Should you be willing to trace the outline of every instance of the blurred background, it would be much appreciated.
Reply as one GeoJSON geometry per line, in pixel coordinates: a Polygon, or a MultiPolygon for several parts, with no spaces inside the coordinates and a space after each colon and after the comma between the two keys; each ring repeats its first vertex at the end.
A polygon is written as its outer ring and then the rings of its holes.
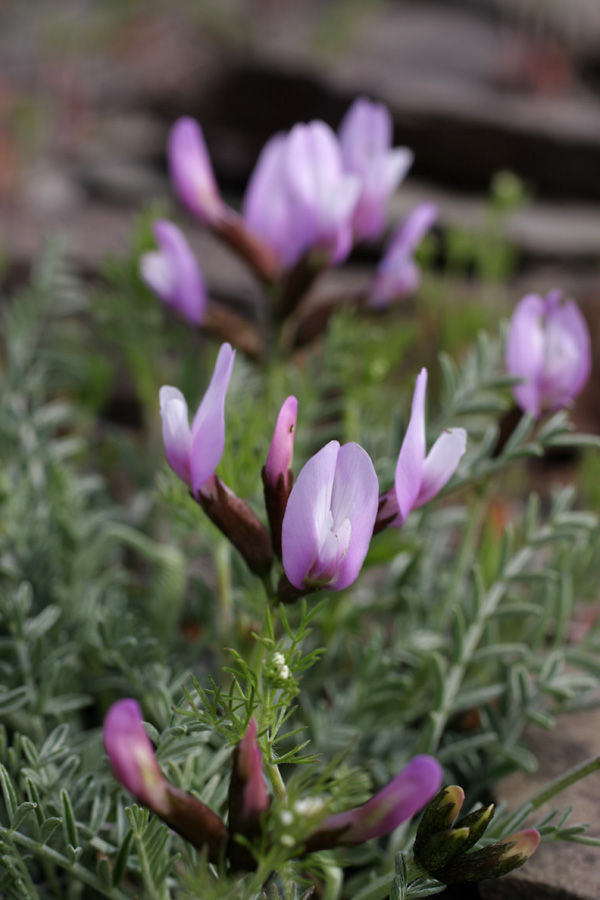
{"type": "MultiPolygon", "coordinates": [[[[415,166],[392,204],[391,222],[401,219],[419,200],[433,199],[440,208],[439,238],[428,254],[432,268],[443,271],[447,302],[511,307],[526,291],[560,287],[578,299],[600,346],[600,3],[596,0],[184,0],[174,3],[158,0],[7,0],[0,6],[0,241],[4,287],[23,280],[46,234],[64,233],[74,262],[92,280],[106,255],[130,252],[133,217],[150,204],[173,204],[165,167],[165,140],[172,122],[184,113],[201,121],[222,190],[237,205],[262,144],[274,132],[304,119],[323,118],[336,128],[354,97],[364,93],[387,104],[394,118],[396,142],[415,150],[415,166]]],[[[258,288],[244,269],[213,239],[188,222],[188,230],[216,299],[238,306],[256,302],[258,288]]],[[[596,430],[600,416],[596,374],[578,411],[579,425],[596,430]]],[[[353,256],[351,267],[371,266],[377,257],[372,249],[353,256]]]]}

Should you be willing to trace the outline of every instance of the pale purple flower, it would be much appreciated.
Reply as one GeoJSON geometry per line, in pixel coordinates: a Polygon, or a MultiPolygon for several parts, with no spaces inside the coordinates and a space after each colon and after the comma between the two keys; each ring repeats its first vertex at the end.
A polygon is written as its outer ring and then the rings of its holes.
{"type": "Polygon", "coordinates": [[[270,802],[264,778],[262,755],[256,738],[257,728],[256,720],[252,718],[242,739],[238,745],[238,752],[236,763],[239,775],[244,785],[243,790],[243,798],[242,813],[245,818],[257,816],[268,808],[270,802]]]}
{"type": "Polygon", "coordinates": [[[421,274],[419,267],[414,260],[414,253],[425,235],[436,221],[438,214],[437,206],[430,203],[422,203],[414,209],[393,236],[378,267],[370,289],[371,305],[378,307],[385,306],[395,298],[407,295],[415,291],[420,284],[421,274]]]}
{"type": "Polygon", "coordinates": [[[441,783],[443,774],[442,767],[432,756],[416,756],[391,782],[368,801],[360,807],[328,817],[319,827],[316,833],[307,842],[309,848],[317,848],[321,842],[325,846],[327,834],[336,834],[334,845],[352,845],[389,834],[401,824],[413,816],[427,804],[437,792],[441,783]]]}
{"type": "Polygon", "coordinates": [[[160,771],[153,747],[144,728],[140,705],[133,699],[124,699],[111,706],[104,720],[103,733],[104,745],[114,773],[123,786],[142,803],[156,811],[165,813],[169,810],[168,783],[160,771]]]}
{"type": "Polygon", "coordinates": [[[216,224],[223,214],[224,208],[218,189],[200,125],[193,118],[185,117],[176,121],[171,130],[168,141],[167,153],[170,172],[174,188],[183,205],[199,220],[208,224],[216,224]]]}
{"type": "Polygon", "coordinates": [[[180,229],[171,222],[164,220],[159,220],[152,226],[159,249],[143,254],[140,263],[140,273],[143,280],[164,303],[172,308],[194,325],[200,324],[204,317],[207,304],[207,295],[203,279],[196,259],[188,243],[180,229]]]}
{"type": "Polygon", "coordinates": [[[575,302],[571,300],[561,303],[562,295],[560,291],[552,291],[544,298],[534,294],[527,295],[519,302],[512,316],[506,349],[506,368],[510,375],[524,379],[523,383],[514,386],[513,390],[516,401],[523,410],[539,416],[544,409],[557,409],[570,403],[580,392],[588,379],[591,369],[591,354],[589,330],[584,318],[575,302]]]}
{"type": "Polygon", "coordinates": [[[192,489],[194,496],[213,475],[224,451],[225,431],[224,404],[235,357],[235,352],[227,342],[220,349],[211,381],[190,427],[187,404],[181,392],[175,387],[163,386],[159,393],[166,458],[171,468],[192,489]]]}
{"type": "Polygon", "coordinates": [[[388,200],[405,177],[413,161],[413,153],[406,147],[392,149],[392,122],[390,113],[386,106],[361,97],[357,99],[345,115],[339,130],[341,150],[346,171],[358,175],[361,183],[360,197],[352,219],[354,237],[358,240],[375,240],[382,234],[385,226],[385,208],[388,200]]]}
{"type": "Polygon", "coordinates": [[[298,402],[295,396],[290,396],[284,402],[279,412],[272,440],[265,465],[265,474],[272,486],[276,486],[281,475],[286,482],[287,475],[292,466],[294,443],[296,428],[298,402]]]}
{"type": "Polygon", "coordinates": [[[378,501],[378,482],[373,465],[366,451],[354,442],[342,446],[336,441],[332,441],[311,458],[302,469],[291,491],[283,520],[282,535],[282,560],[287,579],[296,589],[327,588],[334,591],[341,590],[354,582],[359,573],[367,553],[377,513],[378,501]]]}
{"type": "Polygon", "coordinates": [[[298,230],[294,221],[293,211],[286,184],[284,159],[287,135],[280,133],[272,137],[263,148],[251,176],[244,199],[243,208],[243,218],[248,229],[266,245],[275,255],[282,268],[287,269],[297,261],[306,248],[304,237],[298,230]]]}
{"type": "Polygon", "coordinates": [[[244,203],[243,217],[246,225],[274,252],[283,268],[290,268],[308,251],[321,251],[328,262],[338,263],[348,255],[352,244],[352,217],[360,189],[359,178],[345,172],[338,140],[332,129],[320,120],[306,124],[298,124],[287,134],[276,134],[264,148],[251,177],[244,203]]]}
{"type": "Polygon", "coordinates": [[[461,428],[448,429],[443,432],[426,456],[425,401],[427,381],[427,371],[424,367],[417,378],[409,424],[400,451],[396,468],[394,489],[384,495],[379,517],[393,527],[401,526],[411,510],[420,507],[429,501],[444,487],[456,470],[466,448],[466,431],[461,428]],[[390,516],[395,516],[391,521],[387,521],[390,516]]]}

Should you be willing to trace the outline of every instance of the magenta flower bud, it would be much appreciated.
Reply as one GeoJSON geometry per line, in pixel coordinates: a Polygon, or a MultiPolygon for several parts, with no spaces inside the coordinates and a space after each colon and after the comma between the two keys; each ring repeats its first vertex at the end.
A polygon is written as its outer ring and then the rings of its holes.
{"type": "Polygon", "coordinates": [[[296,427],[298,403],[296,397],[290,396],[284,402],[280,410],[265,466],[266,475],[272,486],[276,486],[281,475],[286,481],[288,472],[292,466],[294,443],[296,427]]]}
{"type": "Polygon", "coordinates": [[[224,403],[233,367],[235,352],[227,342],[220,349],[211,381],[197,411],[190,429],[187,404],[181,392],[176,387],[162,386],[159,396],[163,428],[163,437],[167,462],[173,470],[192,490],[195,497],[206,482],[213,476],[224,451],[225,433],[224,403]]]}
{"type": "Polygon", "coordinates": [[[224,207],[219,193],[201,128],[195,120],[185,117],[175,122],[169,135],[167,153],[170,172],[174,188],[183,205],[199,220],[210,225],[217,223],[223,214],[224,207]]]}
{"type": "Polygon", "coordinates": [[[340,126],[339,136],[345,170],[359,176],[361,185],[359,200],[354,211],[352,222],[354,237],[358,240],[375,240],[381,235],[385,227],[385,208],[389,198],[404,179],[413,161],[413,153],[407,148],[392,148],[392,120],[388,109],[382,103],[374,103],[365,98],[358,98],[346,114],[340,126]]]}
{"type": "Polygon", "coordinates": [[[425,235],[436,221],[438,213],[436,205],[424,203],[415,208],[394,235],[378,267],[370,289],[372,306],[381,307],[386,305],[395,298],[405,296],[415,291],[420,283],[421,275],[420,270],[413,257],[415,251],[425,235]]]}
{"type": "Polygon", "coordinates": [[[444,487],[456,470],[466,448],[466,431],[461,428],[448,429],[443,432],[426,456],[425,413],[425,399],[427,380],[427,369],[422,369],[417,379],[412,405],[411,416],[397,462],[394,489],[383,497],[378,518],[380,522],[396,527],[402,525],[410,511],[427,503],[444,487]]]}
{"type": "Polygon", "coordinates": [[[518,303],[511,320],[506,349],[506,367],[509,374],[523,379],[523,383],[514,386],[513,391],[517,404],[525,411],[539,417],[543,410],[553,410],[569,404],[581,391],[590,375],[591,367],[590,334],[584,318],[575,302],[571,300],[561,303],[562,296],[560,291],[552,291],[544,298],[534,294],[527,295],[518,303]]]}
{"type": "Polygon", "coordinates": [[[242,811],[244,817],[248,818],[257,816],[268,808],[270,802],[264,778],[262,756],[256,737],[257,729],[256,721],[252,718],[243,737],[238,746],[238,753],[236,763],[239,774],[244,782],[242,811]]]}
{"type": "Polygon", "coordinates": [[[159,249],[143,254],[140,263],[140,273],[143,280],[157,296],[191,323],[197,325],[203,321],[207,304],[207,297],[204,282],[196,259],[180,228],[165,220],[159,220],[154,225],[153,230],[159,249]]]}
{"type": "Polygon", "coordinates": [[[428,756],[417,756],[389,784],[363,805],[354,809],[328,817],[308,840],[306,846],[308,852],[341,845],[352,845],[389,834],[405,821],[413,816],[428,803],[438,790],[443,776],[442,766],[433,758],[428,756]]]}
{"type": "Polygon", "coordinates": [[[168,789],[168,783],[160,771],[153,747],[143,725],[142,713],[139,704],[134,699],[124,699],[114,704],[109,710],[104,721],[103,732],[104,745],[114,773],[123,786],[142,803],[158,813],[167,814],[170,808],[168,789]]]}
{"type": "Polygon", "coordinates": [[[364,449],[354,442],[341,446],[333,440],[308,461],[301,471],[291,491],[283,520],[282,535],[282,559],[285,573],[291,585],[300,590],[327,588],[334,591],[341,590],[356,581],[368,550],[378,507],[378,481],[372,462],[364,449]]]}

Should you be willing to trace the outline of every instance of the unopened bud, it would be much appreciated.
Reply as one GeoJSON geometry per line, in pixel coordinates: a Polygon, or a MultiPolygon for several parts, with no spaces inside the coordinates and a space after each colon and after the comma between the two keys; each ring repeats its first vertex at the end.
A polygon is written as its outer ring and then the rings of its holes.
{"type": "Polygon", "coordinates": [[[426,853],[426,848],[431,838],[437,834],[445,832],[450,828],[457,817],[464,802],[464,790],[457,785],[450,785],[441,789],[425,809],[419,824],[414,846],[415,857],[419,863],[422,854],[426,853]]]}
{"type": "Polygon", "coordinates": [[[481,838],[485,832],[493,817],[495,812],[494,804],[491,804],[487,807],[482,807],[460,818],[455,824],[455,830],[464,827],[469,828],[470,834],[463,849],[465,851],[471,849],[481,838]]]}
{"type": "Polygon", "coordinates": [[[279,413],[267,459],[262,473],[265,501],[271,532],[274,550],[281,557],[281,538],[283,518],[293,483],[293,474],[291,470],[296,426],[298,401],[293,395],[284,401],[279,413]]]}
{"type": "Polygon", "coordinates": [[[254,869],[254,860],[247,847],[235,840],[235,835],[242,835],[249,840],[255,835],[260,815],[268,809],[270,802],[264,778],[262,755],[256,738],[257,728],[256,721],[252,718],[242,739],[236,747],[234,752],[232,772],[228,796],[230,841],[228,853],[231,864],[236,869],[254,869]]]}
{"type": "Polygon", "coordinates": [[[462,856],[435,872],[435,878],[447,884],[463,882],[473,882],[502,876],[524,864],[536,850],[540,841],[540,833],[534,829],[529,829],[510,836],[481,850],[462,856]]]}
{"type": "Polygon", "coordinates": [[[449,829],[431,836],[427,841],[421,843],[419,850],[414,853],[415,859],[421,868],[430,874],[434,874],[439,869],[463,852],[467,844],[470,834],[468,827],[457,829],[449,829]]]}

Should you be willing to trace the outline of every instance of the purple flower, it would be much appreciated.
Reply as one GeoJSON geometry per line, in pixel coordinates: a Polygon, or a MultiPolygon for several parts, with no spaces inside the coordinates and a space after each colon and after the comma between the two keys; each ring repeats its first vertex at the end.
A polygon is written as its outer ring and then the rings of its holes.
{"type": "Polygon", "coordinates": [[[354,236],[356,240],[374,240],[382,234],[385,226],[385,208],[387,201],[404,178],[413,161],[413,153],[407,148],[392,148],[392,120],[388,109],[382,103],[374,103],[363,97],[356,100],[343,119],[339,130],[341,150],[346,171],[358,175],[361,182],[360,196],[352,220],[354,236]]]}
{"type": "Polygon", "coordinates": [[[309,460],[300,472],[288,499],[282,527],[282,560],[287,580],[298,589],[327,588],[331,590],[341,590],[354,582],[359,573],[368,550],[378,508],[378,482],[373,465],[367,453],[356,443],[348,443],[341,447],[337,441],[332,441],[309,460]]]}
{"type": "Polygon", "coordinates": [[[415,291],[419,285],[421,276],[420,270],[413,257],[414,252],[427,232],[435,222],[438,214],[437,207],[430,203],[423,203],[415,208],[394,235],[379,265],[370,289],[372,306],[385,306],[394,298],[404,296],[415,291]]]}
{"type": "Polygon", "coordinates": [[[174,188],[184,206],[199,220],[211,225],[217,223],[223,213],[224,207],[219,193],[201,128],[195,120],[185,117],[175,121],[169,136],[167,151],[170,173],[174,188]]]}
{"type": "Polygon", "coordinates": [[[527,295],[519,302],[512,316],[506,349],[506,367],[509,374],[524,379],[523,383],[514,386],[513,390],[516,401],[523,410],[539,416],[544,409],[557,409],[570,403],[580,392],[588,379],[591,368],[590,335],[584,318],[575,302],[571,300],[561,303],[561,291],[552,291],[544,298],[534,294],[527,295]]]}
{"type": "Polygon", "coordinates": [[[159,219],[154,225],[153,230],[159,249],[143,255],[140,262],[140,274],[145,283],[169,306],[194,325],[200,324],[203,320],[207,304],[207,297],[204,282],[195,257],[180,229],[169,221],[159,219]]]}
{"type": "Polygon", "coordinates": [[[271,485],[276,487],[280,477],[286,482],[288,473],[292,466],[294,443],[296,427],[298,402],[295,396],[289,396],[284,402],[279,413],[265,466],[265,474],[271,485]]]}
{"type": "Polygon", "coordinates": [[[238,745],[238,752],[235,763],[244,786],[243,791],[243,817],[248,818],[256,817],[269,807],[269,797],[265,783],[263,768],[262,755],[256,739],[257,728],[256,721],[252,718],[242,739],[238,745]]]}
{"type": "Polygon", "coordinates": [[[287,134],[276,134],[263,149],[249,183],[243,210],[245,223],[276,255],[283,268],[290,268],[306,253],[313,250],[321,251],[329,262],[338,263],[348,255],[352,242],[351,220],[360,190],[358,177],[345,173],[339,143],[333,131],[322,121],[314,121],[308,124],[298,124],[287,134]]]}
{"type": "Polygon", "coordinates": [[[225,434],[224,404],[236,353],[227,342],[220,349],[211,381],[193,420],[190,429],[187,404],[182,394],[176,387],[163,386],[160,391],[160,407],[163,425],[163,437],[167,461],[175,473],[190,487],[195,495],[214,474],[224,450],[225,434]]]}
{"type": "Polygon", "coordinates": [[[329,846],[346,845],[353,845],[388,834],[423,808],[436,793],[442,780],[442,767],[434,758],[427,756],[417,756],[389,784],[363,805],[354,809],[328,817],[307,841],[307,848],[311,851],[329,846]]]}
{"type": "Polygon", "coordinates": [[[378,519],[394,527],[402,525],[411,510],[427,503],[444,487],[454,473],[466,448],[466,431],[461,428],[448,429],[443,432],[426,456],[425,411],[425,400],[427,381],[427,371],[424,367],[417,378],[409,424],[401,448],[396,468],[394,489],[383,496],[378,519]]]}
{"type": "Polygon", "coordinates": [[[103,732],[104,745],[114,773],[123,786],[142,803],[156,811],[166,813],[170,807],[168,791],[168,783],[160,771],[153,747],[143,725],[142,714],[139,704],[134,699],[124,699],[114,704],[109,710],[104,721],[103,732]]]}

